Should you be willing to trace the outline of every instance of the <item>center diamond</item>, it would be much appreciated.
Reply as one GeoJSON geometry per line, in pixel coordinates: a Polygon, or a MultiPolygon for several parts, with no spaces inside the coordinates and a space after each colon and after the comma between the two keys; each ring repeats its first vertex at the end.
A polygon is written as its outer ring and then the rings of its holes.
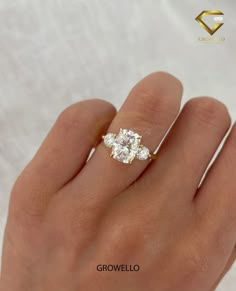
{"type": "Polygon", "coordinates": [[[135,157],[139,149],[139,147],[141,140],[141,136],[138,134],[130,130],[124,129],[120,129],[119,133],[118,134],[115,139],[115,141],[112,147],[112,151],[111,156],[115,159],[121,162],[126,163],[131,163],[135,157]]]}

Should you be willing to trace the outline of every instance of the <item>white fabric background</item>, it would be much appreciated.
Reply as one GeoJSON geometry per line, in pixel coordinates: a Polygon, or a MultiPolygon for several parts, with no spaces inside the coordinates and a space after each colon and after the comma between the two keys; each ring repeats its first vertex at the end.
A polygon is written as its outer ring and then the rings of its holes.
{"type": "MultiPolygon", "coordinates": [[[[225,102],[228,106],[233,118],[236,118],[236,85],[235,78],[236,24],[234,16],[236,2],[232,0],[191,1],[187,0],[80,0],[0,0],[0,247],[6,218],[9,194],[13,183],[18,174],[33,155],[57,116],[65,107],[76,101],[93,97],[103,98],[120,106],[132,85],[148,73],[158,70],[169,71],[181,79],[185,85],[184,102],[193,96],[204,95],[213,96],[225,102]],[[209,35],[197,23],[194,19],[204,9],[221,9],[225,14],[225,24],[214,36],[224,36],[227,40],[222,44],[202,44],[197,41],[198,37],[209,35]]],[[[236,271],[234,267],[218,290],[233,291],[236,281],[236,271]]]]}

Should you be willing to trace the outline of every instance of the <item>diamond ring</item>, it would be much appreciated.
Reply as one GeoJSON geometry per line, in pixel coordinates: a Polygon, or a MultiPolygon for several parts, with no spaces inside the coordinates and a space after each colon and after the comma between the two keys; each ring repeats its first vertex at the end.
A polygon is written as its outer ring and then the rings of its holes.
{"type": "Polygon", "coordinates": [[[141,144],[141,142],[142,136],[129,129],[123,129],[121,128],[118,134],[111,133],[107,133],[106,135],[102,137],[104,142],[104,143],[107,147],[112,149],[111,155],[110,156],[120,162],[127,164],[131,164],[134,159],[142,160],[153,159],[155,158],[155,155],[150,153],[150,150],[146,147],[141,144]]]}

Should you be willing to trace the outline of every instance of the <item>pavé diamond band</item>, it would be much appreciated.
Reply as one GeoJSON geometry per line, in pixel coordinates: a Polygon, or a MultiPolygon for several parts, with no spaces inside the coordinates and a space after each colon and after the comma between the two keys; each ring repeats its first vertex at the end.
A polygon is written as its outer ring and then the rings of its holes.
{"type": "Polygon", "coordinates": [[[142,136],[129,129],[123,129],[121,128],[118,134],[111,133],[107,133],[106,135],[102,137],[104,142],[104,143],[107,147],[112,149],[111,155],[110,156],[120,162],[127,164],[131,164],[132,162],[135,158],[139,160],[155,159],[156,156],[153,154],[151,154],[149,149],[141,144],[141,142],[142,136]]]}

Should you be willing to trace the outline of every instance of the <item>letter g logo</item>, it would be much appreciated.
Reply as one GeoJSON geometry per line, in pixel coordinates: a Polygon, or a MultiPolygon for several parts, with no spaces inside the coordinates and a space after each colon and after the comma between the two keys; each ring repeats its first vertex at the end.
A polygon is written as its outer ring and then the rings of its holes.
{"type": "Polygon", "coordinates": [[[211,36],[225,24],[223,22],[222,24],[223,18],[224,13],[219,10],[205,10],[201,12],[195,19],[211,36]],[[203,18],[207,16],[214,16],[213,20],[214,22],[214,24],[212,28],[203,21],[203,18]]]}

